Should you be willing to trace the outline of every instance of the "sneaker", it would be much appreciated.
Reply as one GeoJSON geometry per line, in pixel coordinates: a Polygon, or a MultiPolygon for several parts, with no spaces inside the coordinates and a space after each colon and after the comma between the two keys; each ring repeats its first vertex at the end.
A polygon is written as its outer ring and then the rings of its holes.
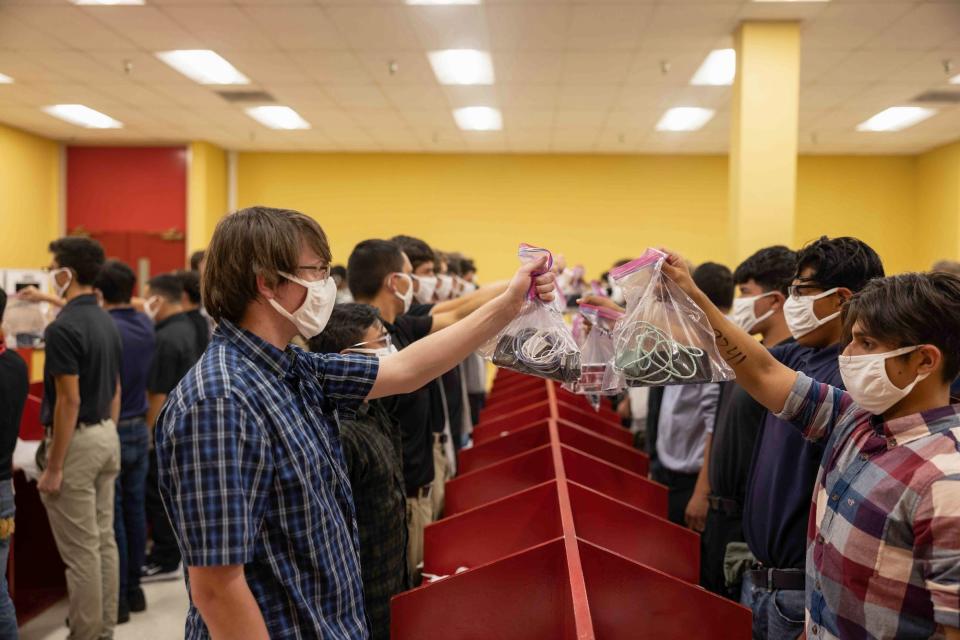
{"type": "Polygon", "coordinates": [[[129,612],[138,613],[145,611],[147,607],[145,599],[145,594],[141,588],[137,588],[137,589],[128,593],[128,598],[129,612]]]}
{"type": "Polygon", "coordinates": [[[117,625],[128,623],[130,619],[130,610],[127,602],[121,601],[118,606],[117,621],[117,625]]]}
{"type": "Polygon", "coordinates": [[[149,563],[141,568],[141,582],[146,583],[177,580],[183,578],[181,564],[179,563],[172,567],[166,567],[153,563],[149,563]]]}

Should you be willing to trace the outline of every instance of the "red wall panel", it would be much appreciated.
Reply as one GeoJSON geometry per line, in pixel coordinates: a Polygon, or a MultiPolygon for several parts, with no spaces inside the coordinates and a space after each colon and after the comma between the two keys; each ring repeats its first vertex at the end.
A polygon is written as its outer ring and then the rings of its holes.
{"type": "Polygon", "coordinates": [[[82,225],[88,232],[156,232],[174,229],[186,232],[187,160],[185,147],[72,147],[67,148],[67,187],[66,218],[68,233],[82,225]]]}

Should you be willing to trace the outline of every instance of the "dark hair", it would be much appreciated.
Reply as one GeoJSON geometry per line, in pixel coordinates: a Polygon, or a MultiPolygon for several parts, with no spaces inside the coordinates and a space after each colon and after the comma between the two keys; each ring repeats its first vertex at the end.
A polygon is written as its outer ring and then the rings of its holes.
{"type": "Polygon", "coordinates": [[[402,271],[404,263],[401,248],[394,242],[386,240],[372,239],[360,242],[354,249],[349,258],[347,268],[349,289],[355,298],[366,300],[374,298],[382,287],[385,277],[390,273],[402,271]]]}
{"type": "Polygon", "coordinates": [[[937,272],[925,274],[909,273],[872,280],[844,306],[844,342],[850,343],[854,324],[859,323],[863,331],[876,339],[896,347],[930,344],[939,348],[943,355],[943,378],[947,383],[955,380],[960,372],[960,278],[948,273],[937,272]]]}
{"type": "Polygon", "coordinates": [[[105,260],[104,250],[99,242],[90,238],[76,237],[64,237],[53,241],[49,245],[49,251],[53,254],[57,264],[61,267],[68,267],[76,273],[76,281],[82,285],[92,285],[98,274],[105,260]]]}
{"type": "Polygon", "coordinates": [[[96,289],[100,290],[106,303],[113,304],[126,304],[130,303],[137,280],[136,275],[131,267],[120,260],[110,259],[103,264],[93,284],[96,289]]]}
{"type": "Polygon", "coordinates": [[[347,276],[347,270],[345,266],[341,265],[336,265],[330,268],[330,276],[339,276],[342,280],[346,280],[347,276]]]}
{"type": "Polygon", "coordinates": [[[722,309],[728,309],[733,305],[734,291],[734,283],[732,274],[726,266],[711,262],[706,262],[697,267],[693,273],[693,279],[695,283],[707,296],[713,304],[722,309]]]}
{"type": "Polygon", "coordinates": [[[477,270],[475,263],[471,258],[465,257],[461,259],[460,267],[461,271],[461,275],[465,276],[470,273],[475,273],[477,270]]]}
{"type": "Polygon", "coordinates": [[[955,275],[960,276],[960,262],[951,260],[938,260],[932,267],[931,271],[938,272],[949,273],[955,275]]]}
{"type": "Polygon", "coordinates": [[[850,237],[830,238],[825,236],[809,244],[797,253],[797,277],[804,269],[813,268],[813,274],[808,280],[827,290],[837,287],[843,287],[855,292],[860,291],[872,278],[880,278],[884,276],[884,270],[880,257],[870,246],[858,239],[850,237]]]}
{"type": "Polygon", "coordinates": [[[7,303],[7,295],[5,291],[0,287],[0,323],[2,323],[7,303]]]}
{"type": "Polygon", "coordinates": [[[324,331],[307,341],[311,351],[319,353],[338,353],[362,341],[365,332],[376,322],[380,319],[378,310],[374,307],[366,304],[354,303],[335,305],[324,331]]]}
{"type": "Polygon", "coordinates": [[[180,280],[184,291],[192,304],[198,305],[202,302],[200,274],[196,271],[190,270],[181,270],[176,273],[180,280]]]}
{"type": "Polygon", "coordinates": [[[396,243],[409,259],[414,270],[424,263],[436,263],[434,250],[427,243],[420,239],[404,235],[397,235],[390,239],[392,242],[396,243]]]}
{"type": "Polygon", "coordinates": [[[181,303],[184,290],[182,281],[178,274],[174,273],[164,273],[152,277],[148,282],[151,295],[158,295],[172,303],[181,303]]]}
{"type": "Polygon", "coordinates": [[[276,287],[280,281],[279,271],[291,273],[297,271],[301,247],[307,245],[321,258],[329,262],[332,258],[326,236],[317,222],[304,214],[293,210],[256,206],[237,211],[222,218],[216,228],[207,250],[201,288],[204,306],[215,322],[224,319],[237,323],[243,316],[248,306],[258,298],[257,276],[262,276],[269,287],[276,287]]]}
{"type": "Polygon", "coordinates": [[[447,253],[445,255],[447,263],[448,273],[457,276],[463,276],[463,271],[462,266],[464,258],[458,253],[447,253]]]}
{"type": "Polygon", "coordinates": [[[192,253],[190,257],[190,270],[196,272],[200,272],[200,265],[204,258],[205,254],[205,250],[199,250],[192,253]]]}
{"type": "Polygon", "coordinates": [[[787,296],[789,287],[797,271],[797,253],[785,246],[779,245],[765,248],[758,251],[742,262],[736,269],[733,276],[734,282],[738,285],[744,284],[750,280],[754,281],[766,292],[778,291],[787,296]]]}

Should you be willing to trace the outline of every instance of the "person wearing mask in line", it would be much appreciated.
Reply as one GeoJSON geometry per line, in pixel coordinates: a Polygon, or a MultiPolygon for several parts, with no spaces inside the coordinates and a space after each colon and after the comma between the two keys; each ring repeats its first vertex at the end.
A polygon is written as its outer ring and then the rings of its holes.
{"type": "Polygon", "coordinates": [[[121,338],[122,349],[120,365],[121,405],[117,430],[121,448],[121,467],[116,482],[114,525],[119,557],[119,587],[118,624],[129,620],[130,612],[143,612],[146,608],[145,595],[140,586],[140,573],[144,560],[146,541],[145,484],[149,465],[150,436],[146,421],[147,405],[146,383],[155,350],[154,326],[150,319],[132,307],[131,300],[137,277],[129,266],[119,260],[107,260],[101,268],[94,283],[103,300],[103,307],[114,321],[121,338]]]}
{"type": "Polygon", "coordinates": [[[342,265],[334,265],[331,269],[331,275],[337,288],[337,293],[336,300],[337,304],[344,304],[353,302],[353,298],[348,287],[346,267],[342,265]]]}
{"type": "Polygon", "coordinates": [[[211,327],[207,318],[203,312],[200,285],[200,275],[198,271],[188,270],[182,270],[175,273],[180,279],[184,293],[181,302],[183,310],[193,327],[196,337],[196,343],[199,350],[196,357],[199,358],[208,345],[211,332],[211,327]]]}
{"type": "MultiPolygon", "coordinates": [[[[359,536],[359,553],[365,605],[370,622],[371,640],[390,640],[390,598],[409,588],[406,557],[407,537],[406,514],[406,494],[403,483],[401,435],[398,425],[392,421],[379,400],[361,403],[354,418],[341,420],[340,435],[346,467],[352,491],[359,536]]],[[[384,357],[396,352],[389,334],[380,322],[377,310],[369,305],[351,303],[335,306],[324,331],[309,340],[311,352],[323,354],[358,354],[384,357]]]]}
{"type": "MultiPolygon", "coordinates": [[[[442,514],[446,482],[456,474],[455,442],[459,441],[463,428],[462,418],[463,414],[460,373],[459,367],[455,367],[441,376],[435,383],[443,409],[443,420],[433,424],[433,443],[434,477],[431,493],[434,519],[439,519],[442,514]]],[[[398,245],[410,261],[413,270],[412,275],[417,284],[414,297],[415,301],[408,313],[415,315],[429,314],[435,303],[438,280],[436,274],[436,255],[433,249],[421,239],[399,234],[390,240],[398,245]]]]}
{"type": "MultiPolygon", "coordinates": [[[[5,337],[0,330],[0,566],[3,570],[0,574],[0,638],[16,640],[18,636],[16,613],[10,594],[6,576],[6,572],[15,520],[15,505],[12,472],[12,459],[20,429],[20,424],[29,389],[28,370],[26,364],[16,351],[7,349],[5,337]]],[[[7,302],[7,293],[0,287],[0,326],[2,324],[7,302]]]]}
{"type": "MultiPolygon", "coordinates": [[[[704,452],[704,467],[707,471],[709,482],[707,488],[700,483],[687,509],[688,519],[706,511],[701,540],[701,584],[710,591],[740,601],[740,579],[730,586],[726,584],[724,567],[729,544],[734,543],[738,549],[745,545],[742,529],[742,512],[748,476],[755,443],[767,411],[734,381],[722,384],[717,421],[704,452]]],[[[761,344],[768,348],[793,341],[783,311],[789,287],[796,272],[797,253],[781,245],[759,250],[739,265],[733,277],[741,295],[734,301],[732,318],[736,324],[749,333],[761,336],[761,344]]]]}
{"type": "MultiPolygon", "coordinates": [[[[458,323],[505,290],[507,285],[492,285],[465,297],[434,305],[427,315],[409,315],[415,293],[416,281],[412,276],[413,269],[409,259],[396,243],[385,240],[365,240],[355,247],[348,261],[349,286],[357,302],[369,304],[377,308],[383,323],[398,349],[402,350],[431,334],[458,323]]],[[[422,561],[424,527],[435,519],[434,503],[431,496],[435,474],[433,434],[435,424],[444,424],[444,411],[437,385],[430,383],[412,392],[387,399],[384,403],[392,418],[400,424],[402,437],[404,478],[408,499],[408,562],[411,576],[415,576],[417,567],[422,561]]]]}
{"type": "Polygon", "coordinates": [[[93,640],[112,637],[118,613],[118,555],[113,522],[116,478],[120,470],[121,456],[117,427],[121,404],[120,371],[122,348],[120,333],[108,314],[100,308],[92,285],[104,262],[104,250],[95,240],[67,236],[49,244],[51,255],[50,276],[57,296],[67,302],[45,332],[44,392],[39,419],[47,431],[37,458],[42,470],[37,487],[46,510],[57,548],[66,566],[69,607],[69,640],[93,640]]]}
{"type": "MultiPolygon", "coordinates": [[[[182,302],[184,294],[182,279],[176,274],[168,273],[152,277],[147,286],[145,309],[156,325],[156,352],[150,370],[147,384],[148,400],[147,424],[153,431],[160,411],[169,395],[198,359],[202,352],[198,343],[196,328],[185,311],[182,302]]],[[[152,447],[146,487],[146,511],[152,534],[152,547],[142,569],[141,579],[144,583],[177,579],[182,576],[181,559],[177,541],[159,492],[159,473],[156,450],[152,447]]]]}
{"type": "MultiPolygon", "coordinates": [[[[808,439],[773,412],[768,412],[757,437],[746,489],[743,518],[743,533],[756,563],[743,576],[741,602],[752,609],[754,616],[754,638],[785,639],[793,640],[803,631],[804,573],[808,511],[825,446],[825,441],[808,439]]],[[[841,389],[844,383],[838,367],[838,357],[842,350],[843,327],[841,313],[844,304],[871,280],[884,276],[881,260],[874,250],[858,239],[845,237],[831,239],[824,237],[799,250],[797,258],[797,271],[784,306],[785,319],[795,342],[774,347],[770,354],[780,363],[819,382],[841,389]]]]}
{"type": "MultiPolygon", "coordinates": [[[[960,509],[960,405],[950,405],[949,388],[960,371],[960,278],[944,273],[880,276],[865,283],[857,293],[842,292],[840,351],[835,355],[846,390],[819,381],[787,366],[728,319],[698,290],[678,256],[670,255],[664,271],[702,307],[715,332],[718,347],[736,374],[738,383],[783,423],[765,423],[764,432],[790,429],[809,441],[823,443],[811,504],[807,504],[805,623],[799,634],[811,639],[897,638],[907,639],[930,638],[960,639],[960,509]]],[[[810,263],[811,252],[801,252],[797,282],[818,290],[830,284],[822,266],[830,252],[822,243],[838,241],[820,241],[819,262],[810,263]]],[[[879,262],[860,242],[848,240],[843,268],[879,270],[879,262]]],[[[805,323],[788,307],[787,320],[801,341],[814,319],[804,311],[805,323]]],[[[816,304],[832,295],[819,291],[817,300],[802,305],[821,320],[834,314],[816,304]]],[[[783,471],[795,473],[795,463],[783,471]]]]}
{"type": "MultiPolygon", "coordinates": [[[[175,524],[189,574],[190,605],[185,638],[363,638],[368,636],[357,545],[357,524],[336,421],[352,418],[363,400],[402,396],[422,388],[491,338],[517,315],[531,287],[545,301],[553,300],[553,274],[531,277],[544,263],[521,266],[507,288],[469,316],[386,357],[307,353],[289,343],[297,333],[308,340],[323,332],[335,304],[336,288],[329,276],[330,250],[324,233],[315,220],[295,211],[255,207],[234,212],[219,221],[208,250],[203,286],[204,306],[219,324],[211,344],[199,362],[170,395],[159,419],[156,436],[163,498],[175,524]]],[[[412,289],[409,264],[394,243],[369,241],[357,247],[365,264],[377,247],[390,249],[391,263],[366,293],[383,303],[387,298],[376,293],[383,286],[401,305],[388,308],[394,321],[412,289]]],[[[348,267],[353,293],[356,270],[348,267]]]]}

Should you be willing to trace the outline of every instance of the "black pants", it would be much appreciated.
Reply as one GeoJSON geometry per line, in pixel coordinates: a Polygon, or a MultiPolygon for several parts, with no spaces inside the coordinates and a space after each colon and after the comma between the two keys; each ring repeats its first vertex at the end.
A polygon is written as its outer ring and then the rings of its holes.
{"type": "Polygon", "coordinates": [[[473,425],[476,426],[479,422],[479,415],[485,404],[486,394],[481,392],[482,393],[469,393],[468,398],[470,406],[471,418],[473,425]]]}
{"type": "Polygon", "coordinates": [[[181,562],[181,556],[173,529],[163,505],[159,490],[157,456],[155,449],[151,449],[149,458],[150,462],[145,490],[145,503],[147,520],[152,529],[153,548],[147,562],[161,565],[165,569],[172,570],[181,562]]]}
{"type": "Polygon", "coordinates": [[[708,510],[705,530],[701,536],[701,584],[705,589],[738,602],[740,598],[740,584],[729,587],[725,586],[724,561],[727,545],[732,542],[744,542],[742,527],[742,513],[730,514],[712,508],[708,510]]]}
{"type": "Polygon", "coordinates": [[[697,473],[690,474],[674,472],[659,466],[653,470],[653,479],[658,482],[667,486],[669,491],[668,496],[668,520],[682,526],[686,526],[684,514],[695,487],[698,475],[697,473]]]}

